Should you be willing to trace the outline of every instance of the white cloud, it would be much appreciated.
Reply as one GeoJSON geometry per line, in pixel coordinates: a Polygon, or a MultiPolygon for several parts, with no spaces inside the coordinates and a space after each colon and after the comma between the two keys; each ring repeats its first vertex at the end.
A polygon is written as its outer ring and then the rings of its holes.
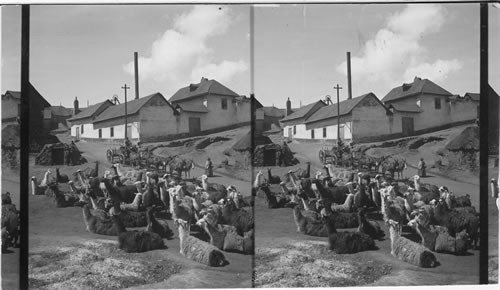
{"type": "Polygon", "coordinates": [[[236,62],[228,61],[224,61],[219,64],[213,64],[213,63],[202,66],[197,67],[192,71],[191,76],[191,80],[200,80],[204,76],[209,76],[222,82],[229,80],[232,76],[238,73],[246,71],[248,68],[247,62],[241,61],[236,62]]]}
{"type": "Polygon", "coordinates": [[[450,73],[460,70],[463,66],[462,62],[456,59],[451,60],[438,60],[431,64],[429,63],[425,63],[406,69],[404,77],[406,79],[410,79],[416,76],[424,76],[429,79],[438,82],[444,81],[450,73]]]}
{"type": "MultiPolygon", "coordinates": [[[[242,60],[225,60],[215,63],[213,50],[207,46],[208,39],[215,36],[222,35],[227,32],[234,20],[229,9],[208,5],[196,6],[191,10],[177,17],[174,22],[173,29],[166,30],[160,38],[153,42],[150,57],[139,57],[139,74],[141,80],[161,82],[162,86],[175,90],[192,82],[199,81],[201,77],[214,78],[224,81],[231,79],[234,75],[247,70],[247,64],[242,60]]],[[[134,65],[131,61],[123,67],[126,72],[132,75],[134,74],[134,65]]]]}
{"type": "MultiPolygon", "coordinates": [[[[361,56],[351,58],[352,78],[353,85],[362,89],[374,91],[380,97],[387,93],[390,89],[404,82],[411,82],[415,76],[431,79],[436,82],[446,79],[448,75],[462,69],[462,62],[456,59],[450,60],[438,59],[431,63],[428,61],[429,55],[428,50],[420,41],[427,35],[439,32],[446,21],[446,11],[441,5],[433,4],[408,4],[405,9],[390,16],[387,21],[385,26],[378,31],[373,38],[366,42],[361,52],[361,56]]],[[[335,67],[338,72],[347,76],[346,61],[335,67]]],[[[365,93],[364,90],[357,93],[365,93]]]]}

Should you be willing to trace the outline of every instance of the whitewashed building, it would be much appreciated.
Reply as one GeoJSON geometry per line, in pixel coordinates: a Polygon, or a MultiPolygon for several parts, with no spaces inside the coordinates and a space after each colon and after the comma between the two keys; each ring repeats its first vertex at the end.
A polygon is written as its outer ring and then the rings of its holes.
{"type": "Polygon", "coordinates": [[[281,126],[283,129],[283,136],[292,139],[311,139],[311,130],[306,129],[306,120],[319,109],[323,107],[328,106],[321,100],[302,107],[296,110],[292,113],[288,115],[284,118],[280,120],[281,126]]]}
{"type": "Polygon", "coordinates": [[[67,120],[69,122],[71,130],[71,136],[76,139],[85,138],[92,138],[90,139],[98,138],[98,131],[94,129],[93,120],[100,114],[108,108],[115,105],[109,100],[108,100],[90,106],[86,108],[82,108],[79,113],[78,102],[79,101],[75,100],[75,106],[74,110],[76,113],[75,115],[67,120]]]}

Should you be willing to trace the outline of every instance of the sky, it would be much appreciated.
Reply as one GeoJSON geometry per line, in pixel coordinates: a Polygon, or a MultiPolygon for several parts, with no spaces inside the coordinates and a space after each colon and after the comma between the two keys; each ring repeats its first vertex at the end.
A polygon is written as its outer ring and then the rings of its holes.
{"type": "MultiPolygon", "coordinates": [[[[180,88],[199,81],[201,77],[214,78],[239,94],[248,95],[253,91],[262,104],[284,107],[286,99],[290,98],[294,108],[331,96],[336,102],[336,92],[333,87],[340,84],[340,101],[347,99],[346,52],[351,51],[352,73],[352,88],[354,97],[371,92],[382,98],[394,87],[413,81],[415,76],[428,78],[454,94],[479,91],[479,4],[383,4],[322,4],[318,5],[262,5],[255,7],[255,26],[253,38],[255,75],[254,89],[250,83],[250,59],[251,45],[249,7],[245,5],[219,6],[161,5],[115,5],[31,6],[30,81],[51,104],[72,107],[76,95],[80,101],[80,108],[117,96],[123,101],[123,84],[129,85],[128,100],[134,96],[133,63],[133,51],[139,52],[140,96],[160,92],[168,99],[180,88]]],[[[20,7],[6,5],[2,10],[2,92],[20,89],[20,7]]],[[[489,56],[490,84],[500,93],[500,55],[493,51],[500,51],[500,8],[490,5],[490,52],[489,56]]]]}
{"type": "MultiPolygon", "coordinates": [[[[290,98],[293,107],[309,104],[330,95],[335,103],[337,92],[333,87],[339,84],[342,88],[339,92],[340,101],[347,98],[347,77],[346,52],[351,51],[352,83],[352,97],[372,92],[381,99],[393,88],[413,81],[415,76],[429,79],[454,94],[463,94],[467,92],[479,92],[479,4],[428,4],[398,5],[394,4],[376,5],[332,5],[282,5],[278,7],[257,7],[255,11],[255,95],[266,105],[285,106],[286,99],[290,98]]],[[[493,51],[499,51],[498,30],[499,9],[490,6],[490,68],[498,68],[498,55],[493,51]]],[[[498,81],[493,86],[498,93],[500,77],[496,72],[490,74],[490,79],[498,81]]]]}
{"type": "MultiPolygon", "coordinates": [[[[126,93],[130,101],[135,95],[133,60],[135,50],[139,55],[140,97],[159,92],[168,99],[179,89],[192,83],[198,83],[202,77],[217,80],[239,94],[250,95],[250,82],[249,7],[245,6],[133,5],[66,6],[31,6],[30,45],[30,81],[35,87],[51,104],[72,107],[74,98],[78,97],[81,107],[103,101],[117,95],[120,101],[124,101],[124,90],[120,88],[125,84],[132,88],[126,93]]],[[[2,30],[3,49],[2,56],[2,79],[2,92],[9,90],[19,90],[20,82],[19,68],[20,58],[20,8],[11,6],[3,9],[2,30]]]]}

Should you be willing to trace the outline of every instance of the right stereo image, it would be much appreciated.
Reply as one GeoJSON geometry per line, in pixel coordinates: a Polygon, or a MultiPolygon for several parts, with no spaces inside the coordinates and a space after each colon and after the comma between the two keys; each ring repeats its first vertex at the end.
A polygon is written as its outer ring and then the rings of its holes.
{"type": "MultiPolygon", "coordinates": [[[[253,163],[255,206],[255,287],[313,287],[437,285],[480,284],[480,251],[488,251],[488,283],[498,283],[498,119],[500,82],[491,67],[487,91],[489,124],[480,124],[480,97],[483,92],[480,83],[480,4],[392,4],[388,5],[287,5],[254,7],[255,94],[260,103],[256,110],[253,163]],[[489,193],[480,197],[480,175],[487,172],[480,165],[480,154],[488,154],[489,193]],[[482,203],[488,203],[488,249],[480,235],[482,203]],[[480,128],[488,125],[488,152],[480,152],[480,128]]],[[[497,9],[490,6],[489,48],[499,47],[499,39],[492,34],[500,23],[492,17],[497,9]]],[[[490,53],[489,63],[499,59],[490,53]]]]}

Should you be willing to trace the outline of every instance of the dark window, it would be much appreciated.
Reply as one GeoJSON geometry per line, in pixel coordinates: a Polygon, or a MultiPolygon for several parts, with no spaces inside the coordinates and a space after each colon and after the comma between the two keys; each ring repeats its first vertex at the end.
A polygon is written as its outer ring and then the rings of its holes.
{"type": "Polygon", "coordinates": [[[114,127],[111,127],[110,130],[110,137],[114,137],[114,127]]]}
{"type": "Polygon", "coordinates": [[[221,102],[221,107],[223,110],[227,110],[227,99],[222,99],[221,102]]]}
{"type": "Polygon", "coordinates": [[[436,98],[435,101],[435,109],[441,109],[441,100],[440,98],[436,98]]]}
{"type": "Polygon", "coordinates": [[[323,128],[323,138],[326,138],[327,136],[327,128],[325,128],[327,127],[323,128]]]}
{"type": "Polygon", "coordinates": [[[315,129],[311,130],[311,139],[314,139],[315,137],[315,130],[313,130],[315,129]]]}
{"type": "Polygon", "coordinates": [[[293,133],[295,136],[296,132],[296,126],[293,126],[293,133]]]}
{"type": "Polygon", "coordinates": [[[102,129],[100,129],[99,128],[98,133],[99,138],[102,138],[102,129]]]}
{"type": "Polygon", "coordinates": [[[82,123],[81,128],[81,132],[83,135],[84,131],[84,126],[82,123]]]}

